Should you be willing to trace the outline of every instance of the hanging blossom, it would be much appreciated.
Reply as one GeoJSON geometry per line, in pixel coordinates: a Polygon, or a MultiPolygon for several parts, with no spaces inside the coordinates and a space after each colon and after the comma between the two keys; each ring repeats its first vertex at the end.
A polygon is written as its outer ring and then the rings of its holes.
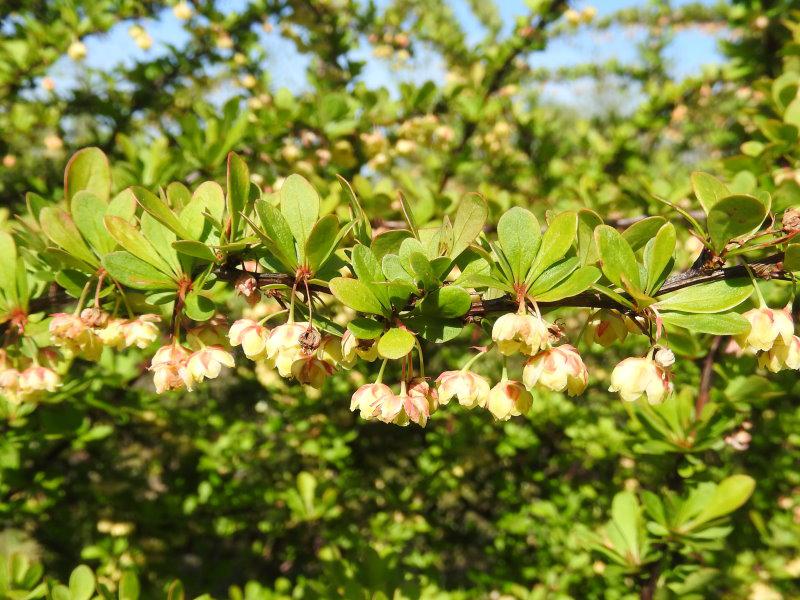
{"type": "Polygon", "coordinates": [[[498,318],[492,329],[492,338],[500,352],[504,355],[508,356],[520,353],[532,355],[548,346],[550,336],[548,324],[539,316],[535,315],[516,313],[507,313],[498,318]]]}
{"type": "Polygon", "coordinates": [[[567,391],[570,396],[575,396],[583,393],[588,384],[588,371],[576,349],[572,346],[567,344],[556,347],[545,349],[528,359],[523,370],[523,383],[530,389],[539,386],[558,392],[567,391]]]}
{"type": "Polygon", "coordinates": [[[608,391],[618,392],[623,400],[633,402],[646,395],[649,404],[659,404],[673,392],[673,386],[669,369],[675,362],[674,354],[670,350],[662,348],[656,348],[645,357],[632,357],[625,359],[615,366],[611,376],[611,384],[608,391]]]}
{"type": "Polygon", "coordinates": [[[508,420],[513,416],[519,416],[527,411],[531,408],[533,398],[531,394],[522,383],[512,380],[508,380],[504,374],[503,378],[489,391],[486,408],[492,413],[496,420],[503,421],[508,420]]]}
{"type": "Polygon", "coordinates": [[[459,370],[455,371],[447,371],[440,374],[436,380],[439,402],[444,406],[455,396],[458,400],[460,405],[470,409],[477,407],[485,408],[490,389],[490,384],[485,378],[468,370],[459,370]]]}
{"type": "Polygon", "coordinates": [[[789,309],[776,310],[763,305],[742,314],[750,322],[750,329],[747,333],[735,336],[735,340],[743,350],[752,352],[769,351],[778,340],[782,341],[784,345],[789,345],[794,332],[794,326],[789,309]]]}
{"type": "Polygon", "coordinates": [[[800,336],[792,335],[788,344],[784,342],[782,337],[778,338],[770,349],[759,354],[758,359],[758,363],[760,367],[765,368],[774,373],[787,369],[796,370],[800,369],[800,336]]]}

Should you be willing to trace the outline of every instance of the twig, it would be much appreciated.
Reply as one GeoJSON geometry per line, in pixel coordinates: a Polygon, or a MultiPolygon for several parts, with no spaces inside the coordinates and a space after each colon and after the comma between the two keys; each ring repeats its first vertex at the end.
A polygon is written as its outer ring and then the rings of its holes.
{"type": "Polygon", "coordinates": [[[703,363],[699,390],[695,406],[695,418],[698,419],[704,407],[707,403],[710,397],[710,392],[713,381],[713,376],[714,372],[713,368],[716,357],[721,347],[724,336],[715,336],[703,363]]]}

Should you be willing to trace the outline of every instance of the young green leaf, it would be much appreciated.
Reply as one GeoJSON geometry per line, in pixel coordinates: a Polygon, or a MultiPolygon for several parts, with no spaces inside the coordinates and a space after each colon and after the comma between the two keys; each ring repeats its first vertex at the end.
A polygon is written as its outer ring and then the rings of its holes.
{"type": "Polygon", "coordinates": [[[384,332],[384,326],[373,319],[361,317],[357,317],[348,323],[347,328],[357,339],[369,340],[376,339],[384,332]]]}
{"type": "Polygon", "coordinates": [[[599,280],[601,273],[596,267],[588,265],[579,268],[564,281],[547,291],[536,295],[535,300],[542,302],[552,302],[575,296],[587,290],[595,283],[599,280]]]}
{"type": "Polygon", "coordinates": [[[708,214],[707,227],[714,249],[718,254],[722,252],[728,243],[733,239],[751,232],[759,227],[767,216],[767,207],[755,197],[744,195],[734,195],[719,200],[710,210],[708,214]]]}
{"type": "Polygon", "coordinates": [[[690,313],[719,313],[728,311],[745,301],[753,292],[752,284],[747,278],[718,281],[701,285],[690,286],[674,292],[659,296],[655,307],[663,311],[676,311],[690,313]]]}
{"type": "Polygon", "coordinates": [[[106,229],[122,248],[134,256],[148,263],[155,268],[165,274],[175,273],[172,268],[155,249],[141,231],[131,224],[120,217],[106,216],[104,222],[106,229]]]}
{"type": "Polygon", "coordinates": [[[534,259],[526,279],[529,284],[533,281],[543,272],[565,256],[574,243],[576,237],[578,220],[576,212],[568,211],[556,215],[549,224],[541,239],[539,250],[534,259]]]}
{"type": "Polygon", "coordinates": [[[118,251],[107,254],[102,261],[104,267],[111,277],[127,287],[144,290],[156,290],[177,289],[177,283],[162,272],[156,269],[151,265],[126,251],[118,251]]]}
{"type": "Polygon", "coordinates": [[[298,260],[293,232],[283,214],[269,203],[265,198],[256,202],[255,207],[264,232],[274,245],[274,251],[279,259],[291,269],[296,269],[298,260]]]}
{"type": "Polygon", "coordinates": [[[233,152],[229,152],[227,159],[227,215],[230,222],[230,234],[229,239],[236,239],[239,229],[240,215],[245,209],[248,200],[250,189],[249,170],[243,159],[233,152]]]}
{"type": "Polygon", "coordinates": [[[482,231],[488,215],[488,207],[485,199],[477,194],[468,194],[461,202],[456,212],[452,226],[452,246],[449,253],[450,258],[454,258],[461,254],[476,238],[482,231]]]}
{"type": "Polygon", "coordinates": [[[70,600],[90,600],[95,593],[95,579],[94,574],[88,566],[84,565],[80,565],[71,572],[69,580],[69,596],[70,600]]]}
{"type": "Polygon", "coordinates": [[[88,191],[79,191],[72,198],[70,209],[76,226],[83,237],[94,250],[96,254],[101,256],[113,250],[116,246],[115,240],[110,236],[103,223],[103,218],[109,205],[98,198],[92,193],[88,191]]]}
{"type": "Polygon", "coordinates": [[[85,243],[71,216],[64,210],[54,207],[46,207],[40,211],[40,226],[50,240],[65,251],[95,268],[99,265],[98,260],[85,243]]]}
{"type": "Polygon", "coordinates": [[[339,277],[331,280],[330,285],[331,293],[341,302],[345,305],[359,312],[374,314],[384,314],[384,309],[375,295],[365,283],[356,279],[339,277]]]}
{"type": "Polygon", "coordinates": [[[467,313],[471,306],[471,298],[469,293],[463,288],[454,285],[450,285],[438,289],[431,292],[426,295],[419,304],[419,309],[422,314],[447,319],[460,317],[467,313]]]}
{"type": "Polygon", "coordinates": [[[306,261],[312,272],[316,272],[325,262],[335,250],[338,242],[339,225],[338,218],[333,214],[329,214],[316,222],[309,235],[305,251],[306,261]]]}
{"type": "Polygon", "coordinates": [[[720,181],[708,173],[700,172],[694,172],[691,176],[691,181],[693,190],[704,211],[708,214],[715,204],[721,199],[730,195],[728,188],[720,181]]]}
{"type": "Polygon", "coordinates": [[[750,497],[755,487],[755,479],[746,475],[733,475],[723,480],[716,488],[700,514],[690,524],[694,527],[720,517],[728,515],[743,505],[750,497]]]}
{"type": "Polygon", "coordinates": [[[670,223],[666,223],[660,228],[652,239],[646,243],[643,258],[647,276],[645,291],[649,293],[654,292],[668,276],[676,245],[676,234],[675,227],[670,223]]]}
{"type": "Polygon", "coordinates": [[[218,259],[212,248],[201,242],[193,240],[175,240],[171,245],[176,251],[182,254],[209,262],[217,262],[218,259]]]}
{"type": "Polygon", "coordinates": [[[145,188],[139,187],[130,188],[135,196],[137,201],[142,207],[145,210],[183,239],[192,239],[191,234],[183,223],[167,205],[163,200],[145,188]]]}
{"type": "Polygon", "coordinates": [[[641,288],[639,267],[635,254],[628,243],[617,230],[607,225],[600,225],[595,230],[595,238],[600,256],[602,273],[614,284],[624,289],[622,277],[624,275],[628,282],[635,288],[641,288]]]}
{"type": "Polygon", "coordinates": [[[745,333],[749,330],[750,325],[746,318],[736,312],[729,312],[705,314],[696,314],[681,312],[662,312],[661,317],[665,325],[681,327],[695,333],[704,333],[716,335],[736,335],[745,333]]]}
{"type": "Polygon", "coordinates": [[[17,286],[17,251],[15,243],[11,235],[4,231],[0,231],[0,264],[0,293],[9,300],[16,303],[18,301],[17,286]]]}
{"type": "Polygon", "coordinates": [[[520,283],[524,281],[530,267],[539,250],[542,238],[538,221],[530,211],[521,207],[513,207],[500,218],[497,229],[500,247],[509,264],[514,282],[520,283]]]}
{"type": "Polygon", "coordinates": [[[413,334],[406,329],[396,328],[392,328],[382,335],[377,344],[378,353],[382,358],[391,359],[399,359],[407,355],[413,349],[415,342],[415,338],[413,334]]]}
{"type": "Polygon", "coordinates": [[[98,147],[86,147],[73,154],[65,167],[64,186],[65,195],[68,202],[80,191],[88,191],[107,204],[111,193],[111,173],[107,157],[98,147]]]}
{"type": "Polygon", "coordinates": [[[622,235],[631,247],[634,252],[645,246],[646,243],[653,238],[662,226],[667,222],[665,218],[658,216],[653,216],[642,219],[636,222],[623,231],[622,235]]]}
{"type": "Polygon", "coordinates": [[[292,174],[285,181],[280,191],[280,211],[284,217],[301,253],[300,260],[304,259],[303,253],[311,231],[319,216],[320,206],[320,199],[315,189],[306,179],[297,174],[292,174]]]}

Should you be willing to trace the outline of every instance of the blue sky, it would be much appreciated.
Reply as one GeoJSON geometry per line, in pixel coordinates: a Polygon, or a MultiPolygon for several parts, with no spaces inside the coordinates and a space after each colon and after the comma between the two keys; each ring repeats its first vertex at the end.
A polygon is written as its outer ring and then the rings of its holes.
{"type": "MultiPolygon", "coordinates": [[[[140,50],[128,34],[130,22],[119,24],[107,34],[85,40],[89,50],[86,65],[107,69],[121,62],[129,63],[135,60],[143,60],[163,52],[166,43],[181,45],[187,38],[181,24],[168,9],[155,18],[140,22],[154,38],[154,47],[147,52],[140,50]]],[[[575,34],[553,42],[545,51],[531,56],[531,64],[535,66],[558,66],[582,63],[589,60],[601,62],[615,57],[623,62],[632,62],[636,56],[636,36],[620,31],[594,32],[583,29],[575,34]]],[[[722,58],[717,49],[717,38],[697,31],[685,31],[677,35],[669,50],[674,76],[681,77],[698,73],[704,65],[720,62],[722,58]]],[[[368,63],[363,78],[372,86],[384,85],[392,89],[397,81],[410,80],[440,79],[444,74],[440,63],[423,54],[398,71],[392,69],[389,62],[373,58],[365,44],[355,55],[368,63]]],[[[276,88],[286,87],[293,91],[301,91],[305,85],[304,71],[307,59],[295,51],[293,44],[272,33],[261,36],[270,58],[265,65],[276,88]]],[[[481,26],[471,13],[465,0],[451,0],[454,10],[467,32],[469,41],[477,42],[482,38],[481,26]]],[[[511,31],[516,18],[527,13],[524,0],[498,0],[506,32],[511,31]]],[[[621,8],[647,4],[647,0],[597,0],[592,3],[601,15],[610,14],[621,8]]],[[[80,66],[64,59],[55,65],[53,75],[65,82],[71,80],[80,66]]],[[[244,0],[221,0],[220,5],[224,11],[235,11],[242,6],[244,0]]],[[[565,94],[565,88],[551,87],[550,93],[556,96],[565,94]]],[[[579,1],[571,3],[578,9],[591,3],[579,1]]],[[[673,6],[685,4],[688,0],[673,0],[673,6]]]]}

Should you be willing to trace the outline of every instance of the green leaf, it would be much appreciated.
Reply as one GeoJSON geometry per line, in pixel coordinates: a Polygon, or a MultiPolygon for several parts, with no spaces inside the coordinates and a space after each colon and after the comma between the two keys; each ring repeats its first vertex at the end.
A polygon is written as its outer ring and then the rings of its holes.
{"type": "Polygon", "coordinates": [[[508,261],[514,281],[520,283],[524,281],[530,267],[539,250],[542,238],[538,221],[534,215],[529,210],[519,207],[513,207],[505,213],[500,219],[497,227],[499,243],[502,251],[508,261]]]}
{"type": "Polygon", "coordinates": [[[330,285],[331,293],[341,302],[347,306],[359,312],[375,314],[382,314],[384,310],[381,304],[373,293],[365,283],[351,278],[338,277],[330,280],[330,285]]]}
{"type": "Polygon", "coordinates": [[[671,223],[667,223],[662,226],[651,240],[646,243],[644,254],[644,263],[647,275],[646,292],[654,292],[669,275],[676,245],[676,233],[675,228],[671,223]]]}
{"type": "Polygon", "coordinates": [[[579,268],[565,280],[548,291],[536,295],[535,300],[542,302],[552,302],[575,296],[589,289],[593,284],[597,282],[601,275],[600,270],[593,266],[589,265],[579,268]]]}
{"type": "Polygon", "coordinates": [[[736,279],[719,281],[701,285],[694,285],[659,297],[655,307],[663,311],[676,311],[690,313],[719,313],[728,311],[745,301],[753,292],[752,283],[747,279],[736,279]]]}
{"type": "Polygon", "coordinates": [[[131,222],[134,218],[138,205],[134,196],[130,189],[125,189],[115,196],[108,204],[105,213],[107,215],[117,216],[131,222]]]}
{"type": "Polygon", "coordinates": [[[423,298],[419,305],[420,312],[429,316],[446,319],[460,317],[467,313],[471,306],[471,295],[464,289],[454,285],[449,285],[430,292],[423,298]]]}
{"type": "Polygon", "coordinates": [[[166,189],[166,195],[170,206],[175,212],[180,212],[188,205],[192,198],[192,194],[188,188],[183,184],[179,182],[171,182],[166,189]]]}
{"type": "Polygon", "coordinates": [[[408,258],[412,271],[416,275],[417,281],[421,282],[424,289],[432,289],[439,284],[438,280],[433,270],[431,263],[423,253],[419,252],[411,252],[408,258]]]}
{"type": "Polygon", "coordinates": [[[216,306],[214,302],[202,293],[192,291],[185,297],[184,313],[191,319],[202,322],[211,318],[216,312],[216,306]]]}
{"type": "Polygon", "coordinates": [[[218,259],[212,248],[201,242],[193,240],[175,240],[171,245],[176,251],[191,257],[198,258],[208,262],[216,263],[218,259]]]}
{"type": "Polygon", "coordinates": [[[164,290],[177,288],[177,283],[162,272],[156,269],[151,265],[126,251],[117,251],[108,254],[104,257],[102,262],[109,275],[127,287],[144,290],[164,290]]]}
{"type": "Polygon", "coordinates": [[[85,565],[80,565],[71,572],[69,580],[69,596],[71,600],[89,600],[95,594],[95,578],[91,569],[85,565]]]}
{"type": "Polygon", "coordinates": [[[307,263],[312,272],[316,272],[327,260],[335,250],[338,243],[339,224],[338,219],[334,214],[329,214],[316,222],[309,235],[305,251],[307,263]]]}
{"type": "Polygon", "coordinates": [[[721,253],[729,242],[733,239],[751,232],[759,227],[767,216],[768,211],[765,205],[754,197],[745,195],[734,195],[719,200],[708,213],[707,227],[714,248],[717,253],[721,253]]]}
{"type": "Polygon", "coordinates": [[[131,571],[125,571],[120,579],[118,595],[119,593],[119,600],[138,600],[140,592],[140,587],[139,582],[135,574],[131,571]]]}
{"type": "Polygon", "coordinates": [[[612,500],[612,524],[616,529],[620,535],[624,543],[625,547],[619,549],[623,555],[630,555],[633,559],[635,563],[639,562],[640,553],[639,540],[639,526],[641,510],[636,497],[633,493],[628,491],[617,493],[612,500]]]}
{"type": "Polygon", "coordinates": [[[180,237],[184,239],[192,239],[191,233],[183,223],[161,198],[157,197],[147,189],[140,187],[131,188],[138,203],[150,214],[180,237]]]}
{"type": "Polygon", "coordinates": [[[576,212],[568,211],[556,215],[549,224],[541,239],[538,251],[526,279],[530,283],[543,272],[566,255],[572,246],[576,237],[578,220],[576,212]]]}
{"type": "Polygon", "coordinates": [[[379,322],[369,318],[357,317],[348,323],[347,328],[358,339],[369,340],[378,338],[384,332],[384,326],[379,322]]]}
{"type": "Polygon", "coordinates": [[[111,192],[111,173],[107,157],[98,147],[89,147],[80,150],[73,155],[68,162],[65,169],[64,184],[65,196],[69,203],[77,193],[84,190],[93,194],[104,203],[108,202],[111,192]]]}
{"type": "Polygon", "coordinates": [[[704,211],[708,214],[713,206],[721,199],[730,195],[728,188],[720,181],[708,173],[700,172],[694,172],[691,176],[691,181],[693,190],[704,211]]]}
{"type": "Polygon", "coordinates": [[[783,263],[784,270],[791,272],[800,271],[800,244],[789,244],[786,248],[783,263]]]}
{"type": "Polygon", "coordinates": [[[593,264],[598,260],[599,256],[594,238],[594,229],[603,222],[598,214],[588,209],[582,209],[578,211],[578,222],[577,239],[578,255],[581,265],[593,264]]]}
{"type": "MultiPolygon", "coordinates": [[[[297,174],[292,174],[285,181],[280,191],[280,210],[284,217],[301,253],[304,251],[311,231],[318,218],[320,209],[320,199],[315,189],[306,179],[297,174]]],[[[300,255],[301,262],[304,257],[300,255]]]]}
{"type": "Polygon", "coordinates": [[[133,225],[119,217],[111,216],[106,216],[104,220],[105,226],[112,237],[118,242],[120,246],[132,255],[148,263],[163,273],[170,275],[174,272],[172,268],[155,249],[142,232],[133,225]]]}
{"type": "Polygon", "coordinates": [[[415,238],[419,239],[419,228],[413,211],[405,195],[399,193],[399,200],[400,198],[402,212],[412,234],[415,238]]]}
{"type": "Polygon", "coordinates": [[[293,233],[286,219],[282,213],[265,199],[256,201],[255,207],[265,234],[274,244],[273,252],[279,260],[292,270],[296,269],[298,258],[293,233]]]}
{"type": "MultiPolygon", "coordinates": [[[[170,266],[171,272],[177,275],[182,274],[181,264],[178,255],[172,245],[176,238],[175,233],[156,219],[150,214],[145,212],[141,215],[140,222],[141,231],[145,238],[165,262],[170,266]]],[[[189,266],[186,270],[191,270],[189,266]]]]}
{"type": "Polygon", "coordinates": [[[665,218],[658,216],[651,216],[638,221],[627,228],[622,234],[623,238],[628,242],[634,252],[645,246],[646,243],[653,238],[662,226],[667,222],[665,218]]]}
{"type": "Polygon", "coordinates": [[[0,266],[0,290],[7,299],[14,303],[18,302],[17,283],[17,252],[15,243],[11,235],[4,231],[0,231],[0,266]]]}
{"type": "Polygon", "coordinates": [[[407,355],[413,349],[415,342],[415,338],[413,334],[406,329],[396,328],[391,328],[380,338],[377,344],[377,349],[379,354],[382,358],[393,359],[399,359],[407,355]]]}
{"type": "Polygon", "coordinates": [[[116,241],[110,236],[103,223],[103,218],[108,209],[108,204],[96,197],[93,193],[86,191],[80,191],[73,196],[70,209],[76,226],[83,237],[100,257],[116,248],[116,241]]]}
{"type": "Polygon", "coordinates": [[[635,254],[628,243],[617,230],[607,225],[599,225],[595,230],[595,238],[601,259],[601,268],[605,276],[614,284],[620,288],[624,288],[622,279],[623,275],[635,288],[641,288],[639,269],[635,254]]]}
{"type": "Polygon", "coordinates": [[[189,201],[180,211],[180,219],[188,235],[185,239],[189,239],[204,242],[209,241],[212,228],[211,222],[203,214],[208,213],[218,220],[222,219],[225,206],[225,196],[222,187],[215,182],[208,181],[202,183],[196,188],[189,201]]]}
{"type": "Polygon", "coordinates": [[[402,229],[398,230],[394,230],[386,231],[376,236],[370,243],[370,248],[378,261],[382,261],[383,257],[388,254],[398,254],[401,244],[405,240],[413,237],[410,231],[402,229]]]}
{"type": "Polygon", "coordinates": [[[752,477],[745,475],[733,475],[723,480],[716,488],[702,511],[692,522],[693,528],[698,525],[729,514],[743,505],[750,497],[755,487],[755,481],[752,477]]]}
{"type": "Polygon", "coordinates": [[[99,263],[97,258],[86,245],[71,216],[66,211],[53,207],[46,207],[40,211],[40,226],[49,239],[65,251],[96,269],[99,263]]]}
{"type": "Polygon", "coordinates": [[[696,314],[680,312],[662,312],[661,317],[665,325],[681,327],[695,333],[706,333],[716,335],[737,335],[749,331],[750,325],[746,318],[736,312],[702,314],[696,314]]]}
{"type": "Polygon", "coordinates": [[[239,228],[240,216],[246,206],[250,191],[249,170],[245,162],[235,152],[229,152],[227,159],[227,201],[228,217],[230,220],[231,226],[229,239],[237,239],[239,228]]]}
{"type": "Polygon", "coordinates": [[[449,253],[450,258],[458,257],[476,238],[482,231],[488,215],[488,207],[485,199],[478,194],[468,194],[461,202],[456,212],[452,226],[453,243],[449,253]]]}

